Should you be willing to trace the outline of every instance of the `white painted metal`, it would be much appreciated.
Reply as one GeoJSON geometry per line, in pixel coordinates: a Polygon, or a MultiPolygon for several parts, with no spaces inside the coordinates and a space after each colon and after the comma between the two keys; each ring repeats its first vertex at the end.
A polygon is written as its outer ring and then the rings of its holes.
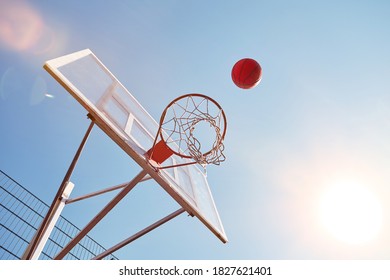
{"type": "Polygon", "coordinates": [[[71,182],[67,182],[64,191],[62,195],[61,201],[58,206],[48,224],[48,225],[39,241],[36,248],[31,257],[32,260],[37,260],[42,252],[43,249],[46,244],[48,239],[49,239],[50,235],[54,228],[60,216],[62,211],[65,206],[65,202],[69,197],[75,185],[71,182]]]}

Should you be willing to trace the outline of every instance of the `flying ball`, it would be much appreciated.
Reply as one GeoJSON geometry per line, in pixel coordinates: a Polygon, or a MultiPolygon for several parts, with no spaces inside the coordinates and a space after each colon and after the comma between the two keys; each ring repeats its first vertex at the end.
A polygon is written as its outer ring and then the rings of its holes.
{"type": "Polygon", "coordinates": [[[234,83],[237,87],[244,89],[250,89],[256,86],[260,82],[262,75],[262,69],[260,65],[256,60],[249,58],[245,58],[236,62],[232,69],[231,75],[234,83]]]}

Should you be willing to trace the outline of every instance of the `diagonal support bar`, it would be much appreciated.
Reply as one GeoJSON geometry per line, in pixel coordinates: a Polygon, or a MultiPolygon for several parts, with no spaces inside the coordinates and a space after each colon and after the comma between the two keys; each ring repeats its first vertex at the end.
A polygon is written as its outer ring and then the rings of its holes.
{"type": "Polygon", "coordinates": [[[31,259],[37,249],[39,243],[47,230],[47,228],[53,217],[59,208],[61,204],[62,197],[66,187],[74,170],[78,160],[86,143],[94,125],[92,120],[76,153],[71,163],[54,199],[48,211],[41,224],[29,245],[23,255],[21,259],[27,260],[31,259]]]}
{"type": "Polygon", "coordinates": [[[130,237],[121,242],[102,253],[93,258],[92,260],[100,260],[118,250],[139,238],[156,228],[169,221],[184,212],[185,212],[184,208],[182,208],[178,210],[163,218],[142,230],[130,237]]]}
{"type": "Polygon", "coordinates": [[[139,182],[147,175],[147,171],[143,170],[132,180],[129,184],[125,187],[105,206],[86,226],[64,247],[57,255],[54,259],[56,260],[63,259],[65,255],[69,253],[71,249],[85,237],[91,229],[95,226],[129,193],[136,185],[139,182]]]}
{"type": "MultiPolygon", "coordinates": [[[[129,184],[129,182],[126,182],[121,184],[104,189],[81,196],[75,198],[69,199],[67,199],[65,203],[68,204],[69,204],[86,199],[96,196],[113,191],[123,188],[129,184]]],[[[146,181],[151,179],[150,175],[146,177],[139,181],[141,182],[146,181]]]]}

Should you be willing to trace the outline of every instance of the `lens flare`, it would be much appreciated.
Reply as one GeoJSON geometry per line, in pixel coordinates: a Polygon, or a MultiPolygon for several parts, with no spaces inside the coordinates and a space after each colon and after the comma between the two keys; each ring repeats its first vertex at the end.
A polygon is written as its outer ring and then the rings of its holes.
{"type": "Polygon", "coordinates": [[[35,55],[39,55],[50,52],[61,47],[64,43],[63,32],[54,28],[52,24],[46,24],[39,13],[31,6],[27,2],[20,0],[13,1],[9,0],[1,0],[0,19],[0,47],[10,50],[20,52],[28,52],[35,55]]]}
{"type": "Polygon", "coordinates": [[[39,15],[32,8],[22,1],[10,1],[6,0],[2,2],[2,7],[0,11],[0,41],[4,46],[17,51],[23,51],[30,48],[36,44],[42,34],[43,23],[39,15]]]}

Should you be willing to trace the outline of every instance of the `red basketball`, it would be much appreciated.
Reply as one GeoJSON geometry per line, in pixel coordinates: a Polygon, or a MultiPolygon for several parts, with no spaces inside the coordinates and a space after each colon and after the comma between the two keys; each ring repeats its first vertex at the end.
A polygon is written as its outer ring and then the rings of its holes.
{"type": "Polygon", "coordinates": [[[232,79],[236,86],[243,89],[249,89],[254,87],[260,82],[262,74],[262,69],[260,65],[256,60],[249,58],[245,58],[240,60],[233,66],[231,75],[232,79]]]}

